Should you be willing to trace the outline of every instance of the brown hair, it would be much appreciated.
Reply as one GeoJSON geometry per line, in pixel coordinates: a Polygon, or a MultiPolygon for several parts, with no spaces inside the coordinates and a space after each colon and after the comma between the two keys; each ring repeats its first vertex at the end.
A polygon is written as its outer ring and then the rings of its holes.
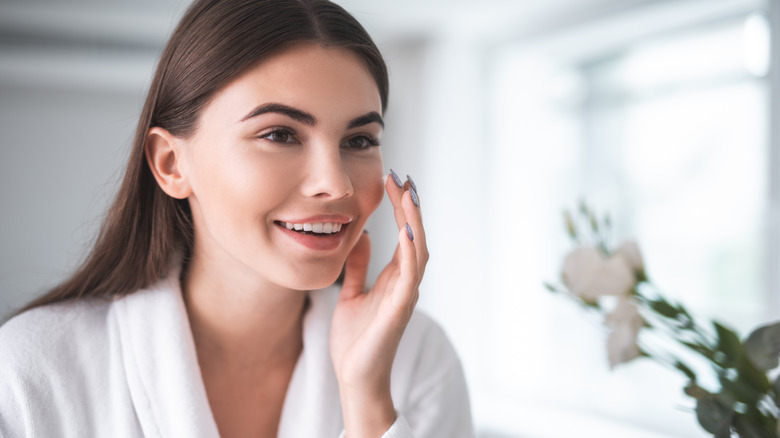
{"type": "Polygon", "coordinates": [[[359,55],[376,81],[384,110],[387,104],[388,86],[387,70],[381,54],[363,27],[341,7],[326,0],[198,0],[188,9],[172,35],[161,57],[142,111],[125,175],[114,201],[107,213],[93,248],[83,263],[71,277],[25,307],[22,311],[47,304],[87,297],[113,297],[125,295],[154,283],[167,275],[177,253],[188,255],[192,247],[193,229],[191,214],[186,200],[174,199],[163,192],[157,184],[147,163],[144,151],[148,129],[161,126],[175,136],[186,138],[196,131],[199,114],[215,93],[247,69],[269,55],[295,42],[312,41],[326,47],[347,48],[359,55]]]}

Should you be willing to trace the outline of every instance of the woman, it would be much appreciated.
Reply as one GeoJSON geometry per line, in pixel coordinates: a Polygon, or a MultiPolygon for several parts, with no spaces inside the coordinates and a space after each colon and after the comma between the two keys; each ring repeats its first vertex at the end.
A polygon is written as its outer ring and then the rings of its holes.
{"type": "Polygon", "coordinates": [[[428,255],[416,189],[410,177],[405,183],[393,172],[384,180],[379,144],[387,98],[387,69],[376,47],[360,25],[341,8],[325,0],[201,0],[192,5],[173,34],[161,58],[141,116],[126,175],[91,254],[73,276],[0,328],[0,436],[329,437],[472,436],[468,399],[460,363],[440,329],[423,315],[412,314],[428,255]],[[370,291],[364,292],[370,245],[363,227],[385,192],[392,203],[398,230],[398,249],[370,291]],[[334,285],[343,269],[343,282],[334,285]]]}

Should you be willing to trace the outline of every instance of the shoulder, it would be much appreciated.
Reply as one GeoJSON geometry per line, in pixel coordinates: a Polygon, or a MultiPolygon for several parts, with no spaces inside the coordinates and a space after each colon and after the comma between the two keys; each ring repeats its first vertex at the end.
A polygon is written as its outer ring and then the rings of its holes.
{"type": "Polygon", "coordinates": [[[397,354],[394,372],[399,376],[405,376],[411,385],[435,385],[462,378],[461,362],[453,345],[440,325],[431,317],[423,311],[418,309],[414,312],[401,341],[397,354]]]}
{"type": "Polygon", "coordinates": [[[0,327],[0,361],[19,359],[44,353],[48,356],[78,344],[99,338],[104,331],[107,324],[107,319],[111,302],[107,300],[86,300],[53,304],[32,309],[12,318],[0,327]]]}
{"type": "Polygon", "coordinates": [[[107,388],[100,372],[106,363],[108,332],[106,328],[110,305],[109,301],[83,301],[62,303],[35,308],[14,317],[0,327],[0,360],[3,369],[0,373],[0,436],[7,432],[10,436],[25,435],[22,431],[37,431],[49,436],[58,436],[62,434],[61,428],[73,425],[84,406],[84,382],[98,383],[94,387],[107,388]]]}
{"type": "Polygon", "coordinates": [[[417,309],[410,321],[399,347],[393,369],[392,392],[398,411],[404,415],[416,436],[445,436],[455,438],[472,438],[474,435],[468,387],[460,359],[453,345],[440,325],[423,311],[417,309]]]}
{"type": "Polygon", "coordinates": [[[32,382],[44,389],[53,382],[62,381],[62,377],[84,375],[90,364],[99,364],[106,354],[109,335],[107,330],[110,302],[102,300],[59,303],[32,309],[14,317],[0,327],[0,361],[5,369],[0,378],[0,386],[23,383],[28,386],[32,382]]]}
{"type": "Polygon", "coordinates": [[[443,354],[449,359],[457,359],[455,352],[450,341],[442,327],[430,316],[422,310],[416,309],[408,324],[402,343],[411,348],[424,351],[429,354],[439,356],[443,354]]]}

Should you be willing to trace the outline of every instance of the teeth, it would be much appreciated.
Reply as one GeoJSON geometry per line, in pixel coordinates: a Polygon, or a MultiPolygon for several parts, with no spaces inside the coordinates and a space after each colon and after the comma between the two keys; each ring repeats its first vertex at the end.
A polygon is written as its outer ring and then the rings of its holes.
{"type": "Polygon", "coordinates": [[[338,233],[341,229],[343,224],[339,223],[297,223],[293,224],[291,223],[281,222],[279,223],[289,230],[300,231],[321,234],[333,234],[338,233]]]}

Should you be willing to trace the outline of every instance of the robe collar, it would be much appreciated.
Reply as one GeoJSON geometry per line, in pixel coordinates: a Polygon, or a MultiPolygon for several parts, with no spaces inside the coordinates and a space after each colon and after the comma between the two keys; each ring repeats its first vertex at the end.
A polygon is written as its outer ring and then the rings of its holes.
{"type": "MultiPolygon", "coordinates": [[[[190,326],[180,287],[178,268],[171,271],[167,278],[150,287],[125,296],[114,302],[124,367],[133,405],[145,437],[176,438],[180,437],[207,438],[219,438],[218,430],[207,399],[190,326]]],[[[328,338],[331,318],[339,290],[333,286],[322,290],[308,292],[310,304],[304,316],[303,347],[288,388],[280,422],[278,438],[293,438],[305,436],[338,436],[344,430],[338,394],[338,387],[328,349],[328,338]]]]}

